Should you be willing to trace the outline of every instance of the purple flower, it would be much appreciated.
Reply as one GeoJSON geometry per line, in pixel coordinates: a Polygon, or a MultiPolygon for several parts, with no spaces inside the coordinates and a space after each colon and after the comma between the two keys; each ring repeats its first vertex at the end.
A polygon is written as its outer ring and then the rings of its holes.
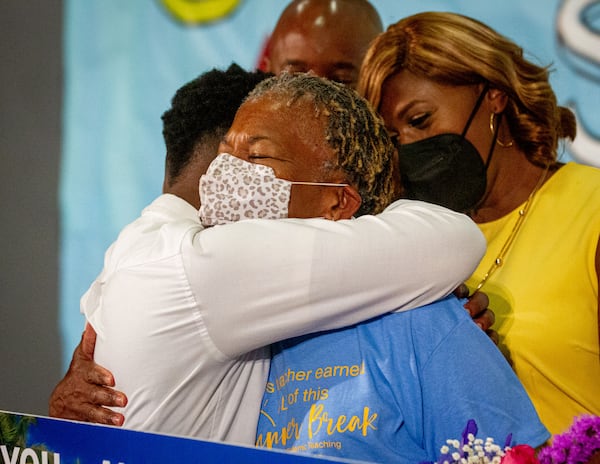
{"type": "Polygon", "coordinates": [[[595,416],[585,415],[576,418],[571,426],[565,433],[553,436],[551,445],[544,448],[540,451],[538,457],[541,464],[576,464],[588,462],[595,452],[600,452],[600,416],[595,416]]]}
{"type": "Polygon", "coordinates": [[[461,449],[465,444],[469,443],[469,437],[468,439],[469,433],[476,437],[478,430],[478,428],[476,423],[475,420],[471,419],[469,420],[468,420],[467,424],[462,434],[461,449]]]}

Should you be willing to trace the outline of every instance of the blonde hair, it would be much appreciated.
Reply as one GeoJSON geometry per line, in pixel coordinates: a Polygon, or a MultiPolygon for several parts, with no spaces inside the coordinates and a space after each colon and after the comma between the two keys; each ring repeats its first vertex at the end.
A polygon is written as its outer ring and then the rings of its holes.
{"type": "Polygon", "coordinates": [[[447,85],[472,85],[488,83],[490,87],[504,91],[509,98],[504,114],[513,140],[525,153],[530,162],[539,165],[555,164],[559,139],[567,137],[573,140],[576,132],[575,115],[567,108],[558,106],[555,94],[549,83],[549,68],[539,66],[524,58],[522,48],[481,22],[458,14],[439,12],[426,12],[407,17],[392,25],[371,44],[361,67],[358,90],[375,108],[379,108],[381,101],[381,90],[385,80],[401,71],[406,70],[417,76],[447,85]]]}

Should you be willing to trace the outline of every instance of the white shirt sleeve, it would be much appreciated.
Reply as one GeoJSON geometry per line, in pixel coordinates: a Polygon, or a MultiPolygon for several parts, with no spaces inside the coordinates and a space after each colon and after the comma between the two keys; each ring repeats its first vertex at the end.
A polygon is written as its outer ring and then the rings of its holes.
{"type": "Polygon", "coordinates": [[[471,275],[485,252],[485,239],[477,227],[467,216],[431,204],[400,199],[378,215],[338,221],[318,219],[251,220],[203,230],[184,242],[183,252],[185,267],[209,335],[219,350],[232,357],[280,340],[308,333],[348,326],[394,310],[407,310],[429,303],[447,295],[471,275]]]}

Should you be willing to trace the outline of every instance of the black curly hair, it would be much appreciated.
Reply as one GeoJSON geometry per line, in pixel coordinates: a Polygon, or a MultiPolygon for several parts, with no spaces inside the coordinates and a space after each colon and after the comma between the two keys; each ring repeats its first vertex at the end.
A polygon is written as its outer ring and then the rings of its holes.
{"type": "Polygon", "coordinates": [[[260,82],[272,74],[259,71],[248,72],[233,62],[225,72],[216,68],[202,74],[179,89],[171,100],[171,108],[162,114],[163,128],[163,135],[166,147],[166,168],[170,185],[174,182],[193,158],[197,144],[206,142],[207,138],[219,140],[226,133],[233,121],[236,111],[248,93],[260,82]]]}

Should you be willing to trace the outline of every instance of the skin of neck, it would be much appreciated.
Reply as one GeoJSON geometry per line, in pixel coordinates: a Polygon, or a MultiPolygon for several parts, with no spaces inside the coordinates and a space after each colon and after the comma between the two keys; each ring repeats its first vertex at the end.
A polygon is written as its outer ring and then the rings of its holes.
{"type": "Polygon", "coordinates": [[[197,143],[188,163],[183,167],[178,176],[174,180],[170,177],[168,168],[165,172],[162,192],[175,195],[184,200],[198,210],[200,206],[199,189],[199,179],[206,171],[209,165],[216,156],[218,152],[220,138],[215,138],[204,143],[197,143]]]}
{"type": "MultiPolygon", "coordinates": [[[[475,212],[471,214],[471,218],[477,223],[489,222],[505,216],[517,208],[525,202],[535,188],[544,172],[545,168],[536,166],[529,161],[522,150],[515,146],[508,148],[504,148],[497,145],[487,173],[488,188],[484,197],[475,212]]],[[[551,177],[552,172],[547,172],[545,182],[551,177]]]]}

